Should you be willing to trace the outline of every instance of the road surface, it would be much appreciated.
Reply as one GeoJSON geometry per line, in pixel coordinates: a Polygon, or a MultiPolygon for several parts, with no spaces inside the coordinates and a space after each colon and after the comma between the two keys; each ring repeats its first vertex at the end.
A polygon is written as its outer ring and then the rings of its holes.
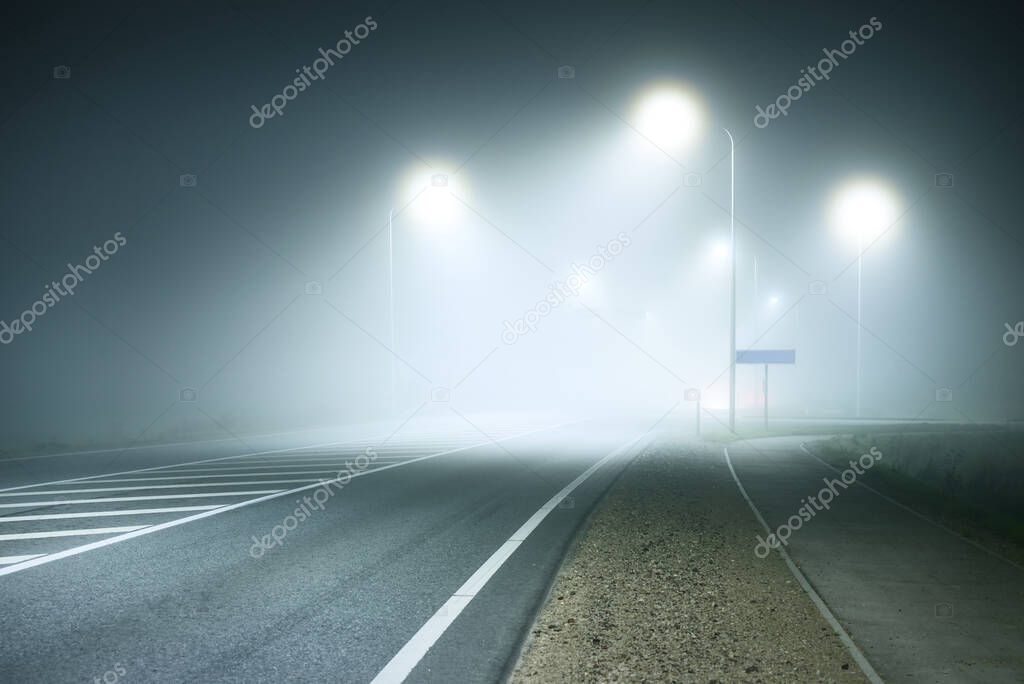
{"type": "Polygon", "coordinates": [[[279,446],[250,456],[230,442],[141,450],[111,458],[109,453],[49,458],[3,464],[8,476],[0,494],[0,582],[2,646],[0,679],[19,682],[110,681],[231,682],[268,681],[433,681],[494,682],[506,672],[577,527],[635,449],[638,432],[572,425],[548,429],[501,426],[478,431],[303,448],[279,446]],[[335,480],[330,494],[313,498],[323,479],[335,480]],[[50,481],[26,481],[43,472],[51,473],[50,481]]]}

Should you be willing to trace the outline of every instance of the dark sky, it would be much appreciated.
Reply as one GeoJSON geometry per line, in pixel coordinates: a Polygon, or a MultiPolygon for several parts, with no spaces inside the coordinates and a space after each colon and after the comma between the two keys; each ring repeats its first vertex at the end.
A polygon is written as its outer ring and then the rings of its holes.
{"type": "MultiPolygon", "coordinates": [[[[362,4],[307,2],[6,3],[2,22],[0,320],[13,321],[67,271],[119,231],[126,245],[0,351],[6,398],[2,428],[5,444],[153,439],[197,431],[234,432],[375,419],[389,410],[386,222],[394,207],[397,380],[406,413],[428,398],[432,386],[455,388],[453,402],[466,411],[610,407],[618,402],[667,409],[690,384],[721,400],[727,356],[726,277],[701,265],[708,246],[728,229],[727,126],[735,136],[741,346],[796,346],[801,363],[778,372],[779,409],[792,415],[848,415],[852,407],[857,253],[829,227],[829,199],[847,179],[864,174],[884,179],[899,199],[900,220],[864,257],[864,399],[866,415],[981,420],[1022,418],[1024,348],[1003,345],[1004,324],[1022,320],[1022,102],[1018,69],[1019,11],[1008,3],[398,2],[362,4]],[[650,83],[676,80],[701,97],[708,125],[699,143],[672,159],[636,133],[636,102],[650,83]],[[631,247],[600,274],[596,300],[551,313],[536,332],[509,346],[501,342],[502,323],[522,316],[558,280],[622,230],[633,236],[631,247]],[[259,130],[249,126],[249,115],[370,15],[378,27],[259,130]],[[755,106],[766,106],[873,16],[883,27],[765,129],[754,127],[755,106]],[[457,226],[417,227],[410,188],[443,171],[459,196],[457,226]],[[679,188],[687,172],[702,174],[700,188],[679,188]],[[934,402],[940,387],[954,388],[955,402],[934,402]],[[828,283],[828,296],[807,295],[814,280],[828,283]],[[936,186],[937,173],[952,173],[953,187],[936,186]],[[198,389],[198,402],[179,401],[185,388],[198,389]],[[574,66],[574,79],[556,78],[561,65],[574,66]],[[764,310],[768,294],[780,296],[777,311],[764,310]],[[322,283],[323,295],[304,294],[310,281],[322,283]],[[70,66],[70,78],[54,78],[58,65],[70,66]],[[182,174],[195,174],[196,187],[181,186],[182,174]],[[750,273],[758,260],[758,298],[750,273]]],[[[742,370],[740,400],[756,410],[756,375],[742,370]]]]}

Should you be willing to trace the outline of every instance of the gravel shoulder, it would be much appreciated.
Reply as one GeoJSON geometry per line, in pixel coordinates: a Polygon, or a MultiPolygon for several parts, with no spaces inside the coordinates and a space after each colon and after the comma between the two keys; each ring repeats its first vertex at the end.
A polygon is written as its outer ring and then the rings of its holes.
{"type": "Polygon", "coordinates": [[[513,684],[565,682],[863,682],[867,680],[776,553],[759,560],[752,551],[761,530],[733,482],[721,454],[697,444],[690,448],[675,446],[649,448],[627,468],[601,504],[555,580],[549,599],[541,610],[510,680],[513,684]]]}

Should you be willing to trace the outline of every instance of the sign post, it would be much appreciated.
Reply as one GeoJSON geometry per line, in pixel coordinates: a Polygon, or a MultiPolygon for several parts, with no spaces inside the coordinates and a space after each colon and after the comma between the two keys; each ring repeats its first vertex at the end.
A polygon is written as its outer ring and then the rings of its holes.
{"type": "Polygon", "coordinates": [[[699,389],[691,388],[684,391],[684,400],[696,403],[696,433],[699,438],[701,435],[701,411],[700,407],[701,397],[701,393],[699,389]]]}
{"type": "Polygon", "coordinates": [[[764,365],[763,386],[763,394],[764,398],[763,417],[765,430],[768,426],[768,366],[774,364],[796,364],[796,349],[750,349],[736,351],[736,364],[764,365]]]}

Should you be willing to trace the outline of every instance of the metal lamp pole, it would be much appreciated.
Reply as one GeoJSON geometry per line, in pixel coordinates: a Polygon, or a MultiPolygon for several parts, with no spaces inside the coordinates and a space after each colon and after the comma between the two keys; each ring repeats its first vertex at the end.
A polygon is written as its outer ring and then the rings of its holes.
{"type": "Polygon", "coordinates": [[[862,327],[861,323],[862,313],[862,262],[863,258],[862,243],[862,236],[858,233],[857,289],[857,331],[856,376],[856,418],[861,419],[862,372],[862,327]]]}
{"type": "Polygon", "coordinates": [[[389,212],[388,227],[388,289],[389,311],[390,345],[392,352],[390,356],[390,392],[391,414],[394,415],[396,410],[396,380],[394,352],[395,348],[395,314],[394,291],[393,246],[393,235],[392,224],[394,211],[393,207],[389,212]]]}
{"type": "Polygon", "coordinates": [[[729,423],[730,431],[735,432],[736,397],[736,379],[735,375],[736,353],[736,240],[734,218],[735,180],[735,145],[733,137],[729,130],[722,128],[730,140],[730,244],[731,266],[730,305],[730,333],[729,382],[730,386],[729,395],[729,423]]]}

